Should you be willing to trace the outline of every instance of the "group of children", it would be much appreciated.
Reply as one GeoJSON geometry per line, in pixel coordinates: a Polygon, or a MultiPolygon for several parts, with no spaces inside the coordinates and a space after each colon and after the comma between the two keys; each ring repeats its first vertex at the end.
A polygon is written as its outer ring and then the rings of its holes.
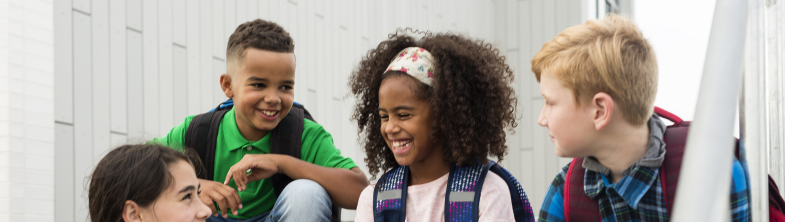
{"type": "MultiPolygon", "coordinates": [[[[220,87],[233,104],[203,115],[188,117],[165,136],[140,145],[125,145],[112,150],[100,161],[92,175],[89,190],[89,208],[92,221],[333,221],[339,208],[357,209],[355,221],[534,221],[535,217],[525,193],[514,177],[492,160],[502,161],[507,153],[506,133],[516,127],[516,95],[512,87],[513,73],[498,49],[486,42],[451,33],[425,33],[420,39],[403,30],[395,33],[365,55],[348,81],[357,101],[352,118],[357,122],[367,165],[373,180],[382,172],[377,182],[370,185],[365,175],[350,158],[343,157],[334,145],[330,134],[314,121],[303,107],[293,102],[296,64],[293,40],[283,28],[272,22],[257,20],[240,25],[230,37],[227,49],[227,73],[220,76],[220,87]],[[210,149],[192,149],[193,141],[208,141],[210,149]],[[281,147],[296,147],[292,152],[280,153],[281,147]]],[[[666,156],[665,125],[653,112],[657,83],[657,62],[651,46],[632,22],[620,16],[611,15],[605,18],[569,28],[544,45],[531,62],[545,102],[537,123],[547,128],[557,156],[577,158],[558,173],[546,193],[537,221],[667,221],[671,210],[661,167],[666,156]],[[574,172],[579,176],[577,186],[567,187],[574,172]]],[[[744,174],[736,161],[729,206],[733,221],[750,221],[744,174]]]]}

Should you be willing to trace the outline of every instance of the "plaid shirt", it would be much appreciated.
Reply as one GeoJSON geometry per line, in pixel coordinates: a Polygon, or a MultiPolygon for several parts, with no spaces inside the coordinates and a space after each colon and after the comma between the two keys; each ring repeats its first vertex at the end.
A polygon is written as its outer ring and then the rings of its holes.
{"type": "MultiPolygon", "coordinates": [[[[611,184],[605,175],[587,169],[584,178],[584,190],[590,198],[599,200],[600,215],[603,221],[607,222],[648,221],[669,221],[669,215],[666,208],[666,203],[659,175],[659,168],[636,166],[616,184],[611,184]]],[[[740,163],[734,159],[733,167],[730,200],[731,217],[732,221],[751,221],[747,186],[744,172],[740,163]]],[[[563,208],[564,183],[569,164],[561,170],[552,183],[541,207],[539,221],[548,222],[554,222],[565,221],[563,208]]],[[[575,219],[571,221],[579,221],[575,219]]]]}

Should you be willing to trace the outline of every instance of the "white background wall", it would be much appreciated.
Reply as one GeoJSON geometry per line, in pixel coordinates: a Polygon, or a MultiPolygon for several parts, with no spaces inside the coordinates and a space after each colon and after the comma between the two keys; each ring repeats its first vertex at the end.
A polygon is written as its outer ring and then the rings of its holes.
{"type": "Polygon", "coordinates": [[[54,80],[52,5],[52,1],[0,0],[0,221],[54,221],[54,146],[54,132],[55,126],[53,100],[55,99],[53,89],[54,80]]]}

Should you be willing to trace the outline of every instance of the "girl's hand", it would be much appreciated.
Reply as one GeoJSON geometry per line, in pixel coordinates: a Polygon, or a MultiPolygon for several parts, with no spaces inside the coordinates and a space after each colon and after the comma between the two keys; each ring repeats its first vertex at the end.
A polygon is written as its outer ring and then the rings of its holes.
{"type": "Polygon", "coordinates": [[[274,154],[246,154],[239,162],[232,166],[227,174],[224,184],[228,185],[232,177],[239,192],[246,190],[247,183],[268,178],[277,173],[278,173],[279,169],[278,155],[274,154]],[[246,173],[250,170],[250,173],[246,173]]]}

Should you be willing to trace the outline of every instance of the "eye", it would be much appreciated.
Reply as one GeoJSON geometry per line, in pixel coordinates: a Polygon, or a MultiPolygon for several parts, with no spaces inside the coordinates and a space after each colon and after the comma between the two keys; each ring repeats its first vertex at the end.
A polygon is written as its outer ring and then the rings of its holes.
{"type": "Polygon", "coordinates": [[[186,200],[191,199],[192,195],[193,194],[188,193],[190,194],[185,195],[183,199],[181,200],[186,200]]]}
{"type": "Polygon", "coordinates": [[[289,85],[288,85],[281,86],[282,89],[287,90],[292,90],[293,88],[293,86],[289,85]]]}
{"type": "Polygon", "coordinates": [[[254,83],[250,85],[256,88],[263,88],[267,86],[261,83],[254,83]]]}
{"type": "Polygon", "coordinates": [[[389,116],[386,114],[380,114],[380,117],[383,121],[389,119],[389,116]]]}
{"type": "Polygon", "coordinates": [[[411,115],[406,113],[402,113],[397,116],[400,118],[406,118],[411,116],[411,115]]]}

